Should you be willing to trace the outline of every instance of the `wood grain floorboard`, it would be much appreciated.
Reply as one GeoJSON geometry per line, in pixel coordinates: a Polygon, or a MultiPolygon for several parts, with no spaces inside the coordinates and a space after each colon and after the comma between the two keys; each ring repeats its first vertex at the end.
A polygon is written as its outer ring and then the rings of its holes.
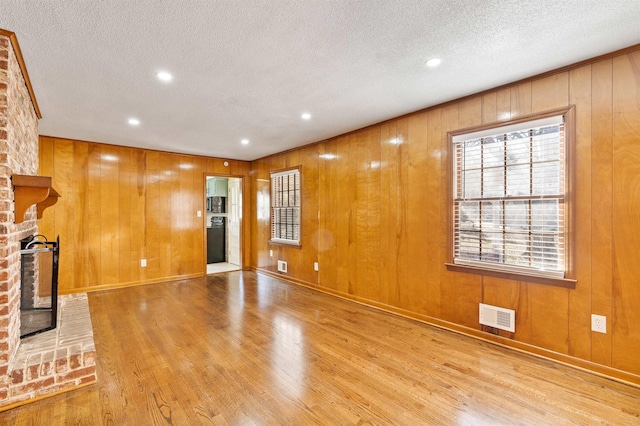
{"type": "Polygon", "coordinates": [[[0,425],[363,425],[372,424],[414,425],[579,424],[640,425],[640,389],[526,355],[251,272],[236,271],[207,277],[91,293],[89,297],[98,361],[98,384],[0,413],[0,425]]]}

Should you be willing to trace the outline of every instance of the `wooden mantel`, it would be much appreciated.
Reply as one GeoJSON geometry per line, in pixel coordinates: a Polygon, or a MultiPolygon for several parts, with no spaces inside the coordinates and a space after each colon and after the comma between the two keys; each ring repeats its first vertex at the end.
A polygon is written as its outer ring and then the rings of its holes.
{"type": "Polygon", "coordinates": [[[37,204],[37,218],[41,219],[45,209],[55,204],[61,195],[52,187],[52,178],[43,176],[13,175],[12,180],[14,188],[15,214],[15,224],[20,223],[24,221],[25,213],[33,204],[37,204]]]}

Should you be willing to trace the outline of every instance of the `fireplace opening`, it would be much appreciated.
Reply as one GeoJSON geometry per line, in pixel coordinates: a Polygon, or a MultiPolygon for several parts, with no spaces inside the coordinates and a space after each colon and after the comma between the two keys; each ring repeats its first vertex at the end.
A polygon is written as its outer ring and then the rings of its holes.
{"type": "Polygon", "coordinates": [[[20,338],[31,336],[38,333],[56,328],[57,321],[58,295],[58,271],[59,249],[59,236],[55,242],[49,242],[45,236],[38,234],[21,240],[21,275],[20,338]]]}

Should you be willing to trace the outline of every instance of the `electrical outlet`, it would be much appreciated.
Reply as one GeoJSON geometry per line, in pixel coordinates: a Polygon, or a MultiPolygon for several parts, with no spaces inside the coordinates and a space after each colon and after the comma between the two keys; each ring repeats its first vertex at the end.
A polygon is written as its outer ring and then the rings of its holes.
{"type": "Polygon", "coordinates": [[[318,271],[319,269],[319,267],[318,262],[314,262],[314,271],[318,271]]]}
{"type": "Polygon", "coordinates": [[[147,260],[145,259],[141,259],[141,263],[140,261],[141,267],[146,267],[147,265],[147,260]]]}
{"type": "Polygon", "coordinates": [[[592,331],[593,331],[606,334],[606,316],[604,316],[592,314],[591,319],[591,327],[592,331]]]}
{"type": "Polygon", "coordinates": [[[270,257],[273,257],[273,250],[269,250],[269,253],[270,257]]]}
{"type": "Polygon", "coordinates": [[[201,210],[197,210],[197,217],[202,217],[202,212],[201,210]]]}

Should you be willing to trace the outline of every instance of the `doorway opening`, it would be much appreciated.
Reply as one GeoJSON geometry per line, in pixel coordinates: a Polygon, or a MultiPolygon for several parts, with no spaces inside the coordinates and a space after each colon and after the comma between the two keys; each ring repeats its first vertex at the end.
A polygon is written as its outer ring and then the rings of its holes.
{"type": "Polygon", "coordinates": [[[206,266],[208,274],[238,270],[242,268],[241,261],[241,242],[242,200],[242,178],[219,176],[205,176],[206,195],[205,202],[206,213],[205,217],[206,231],[206,266]]]}

